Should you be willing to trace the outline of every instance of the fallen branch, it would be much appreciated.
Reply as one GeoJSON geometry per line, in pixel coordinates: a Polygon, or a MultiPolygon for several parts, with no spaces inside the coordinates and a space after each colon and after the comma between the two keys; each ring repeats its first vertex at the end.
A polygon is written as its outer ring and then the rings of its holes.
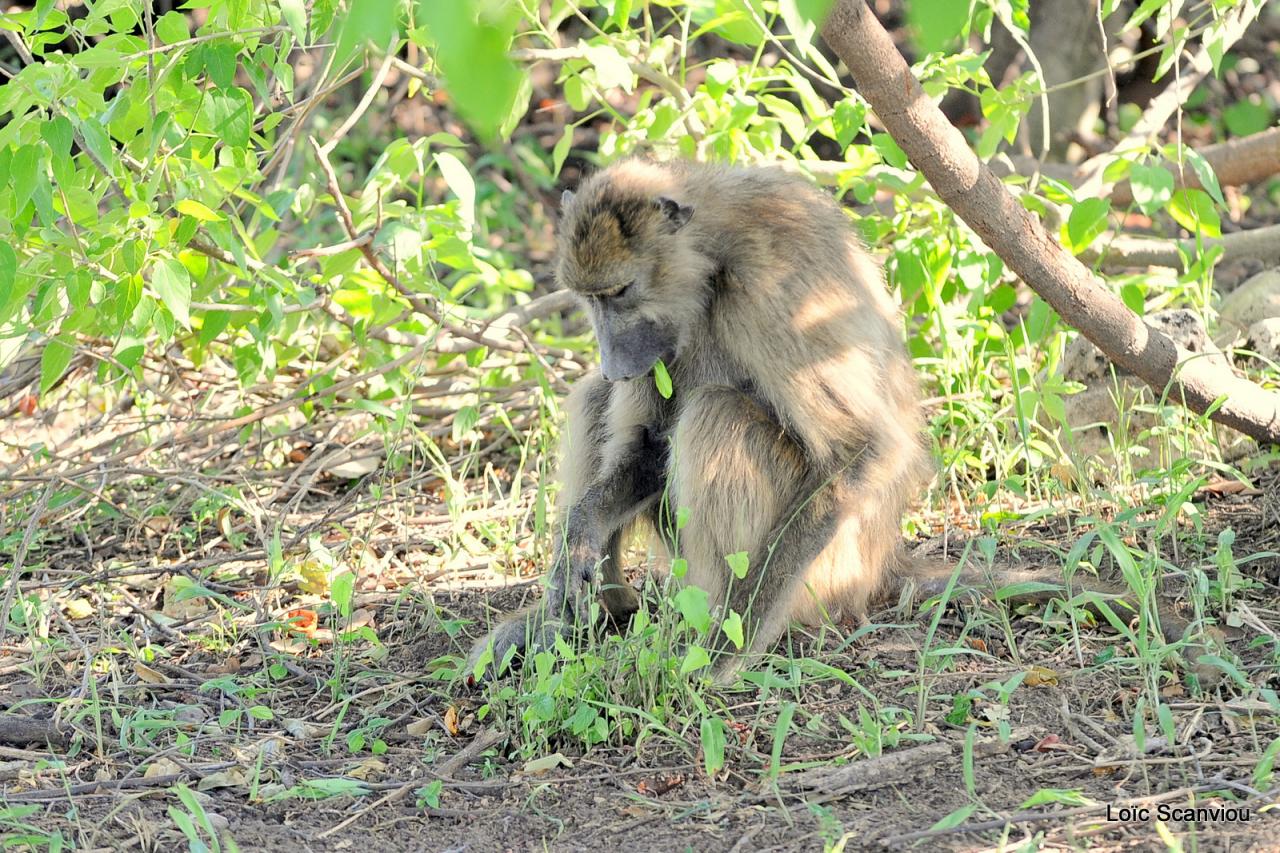
{"type": "Polygon", "coordinates": [[[1160,266],[1181,270],[1185,268],[1184,257],[1193,258],[1199,253],[1216,246],[1223,249],[1222,261],[1249,259],[1262,261],[1270,265],[1280,262],[1280,225],[1271,225],[1255,229],[1227,234],[1219,239],[1215,238],[1166,240],[1128,236],[1119,236],[1109,242],[1103,241],[1098,248],[1085,252],[1081,257],[1090,262],[1100,257],[1105,269],[1120,269],[1151,266],[1160,266]]]}
{"type": "Polygon", "coordinates": [[[1201,413],[1214,409],[1212,418],[1261,441],[1280,444],[1280,397],[1205,359],[1195,357],[1139,318],[1088,269],[1053,240],[1038,219],[1023,207],[969,148],[961,134],[925,94],[885,30],[862,0],[837,0],[823,29],[824,38],[853,74],[859,90],[901,148],[944,200],[1004,262],[1053,308],[1116,363],[1173,400],[1201,413]]]}
{"type": "MultiPolygon", "coordinates": [[[[1280,173],[1280,126],[1247,136],[1194,149],[1213,170],[1220,186],[1238,186],[1259,181],[1280,173]]],[[[1029,176],[1037,173],[1077,187],[1085,182],[1084,164],[1078,166],[1062,163],[1042,163],[1035,157],[1010,154],[990,161],[989,166],[999,177],[1015,174],[1029,176]]],[[[1178,170],[1167,164],[1161,165],[1173,175],[1176,188],[1203,188],[1198,173],[1191,169],[1178,170]]],[[[1116,207],[1125,206],[1133,200],[1131,183],[1125,180],[1115,185],[1108,196],[1116,207]]]]}
{"type": "Polygon", "coordinates": [[[876,789],[917,779],[925,768],[949,758],[954,752],[951,744],[938,742],[922,745],[851,763],[837,768],[821,767],[801,772],[787,777],[788,787],[824,794],[846,793],[876,789]]]}
{"type": "MultiPolygon", "coordinates": [[[[1197,151],[1212,168],[1221,186],[1237,186],[1265,179],[1280,172],[1280,126],[1251,135],[1207,146],[1197,151]]],[[[1177,187],[1202,188],[1197,172],[1191,169],[1176,170],[1166,166],[1173,175],[1177,187]]],[[[1133,198],[1131,184],[1127,180],[1116,185],[1110,195],[1114,206],[1123,206],[1131,202],[1133,198]]]]}
{"type": "Polygon", "coordinates": [[[0,743],[15,745],[37,743],[55,746],[65,746],[69,739],[67,733],[56,725],[53,720],[41,720],[24,716],[7,714],[0,716],[0,743]]]}

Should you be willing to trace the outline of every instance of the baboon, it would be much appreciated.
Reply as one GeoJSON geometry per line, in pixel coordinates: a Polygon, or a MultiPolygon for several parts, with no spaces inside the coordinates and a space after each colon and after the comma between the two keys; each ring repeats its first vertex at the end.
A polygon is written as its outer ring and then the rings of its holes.
{"type": "MultiPolygon", "coordinates": [[[[585,591],[600,571],[604,606],[618,620],[638,607],[635,592],[625,581],[619,553],[626,536],[638,527],[661,528],[679,512],[684,524],[672,546],[688,564],[684,582],[702,587],[722,616],[735,610],[744,618],[747,654],[769,650],[791,620],[809,623],[859,615],[902,565],[899,525],[905,508],[928,475],[917,382],[880,270],[862,249],[838,203],[802,179],[776,169],[651,162],[635,158],[604,169],[565,195],[558,239],[558,280],[584,301],[599,344],[602,367],[577,382],[568,399],[567,438],[562,451],[559,531],[544,601],[494,628],[473,650],[472,666],[492,641],[496,663],[513,647],[545,646],[584,618],[589,601],[585,591]],[[659,359],[668,370],[674,392],[664,399],[652,375],[659,359]],[[749,555],[746,579],[736,579],[725,558],[742,551],[749,555]]],[[[714,672],[721,681],[732,676],[740,659],[721,639],[714,672]]]]}

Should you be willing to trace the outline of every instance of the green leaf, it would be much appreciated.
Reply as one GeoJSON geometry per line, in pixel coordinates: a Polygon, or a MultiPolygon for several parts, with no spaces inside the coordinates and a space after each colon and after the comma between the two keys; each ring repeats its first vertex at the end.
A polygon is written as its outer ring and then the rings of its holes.
{"type": "Polygon", "coordinates": [[[1173,193],[1168,209],[1170,216],[1181,226],[1191,232],[1202,237],[1217,238],[1221,236],[1220,219],[1212,199],[1201,189],[1179,189],[1173,193]]]}
{"type": "Polygon", "coordinates": [[[635,76],[626,57],[611,45],[604,44],[588,45],[583,47],[586,58],[594,66],[598,83],[603,89],[620,88],[625,92],[630,93],[634,84],[635,76]]]}
{"type": "Polygon", "coordinates": [[[745,551],[740,551],[726,556],[725,558],[734,576],[739,580],[743,579],[747,576],[749,565],[749,554],[745,551]]]}
{"type": "Polygon", "coordinates": [[[711,662],[710,656],[707,650],[696,644],[689,647],[680,670],[680,675],[686,675],[697,670],[709,665],[711,662]]]}
{"type": "Polygon", "coordinates": [[[970,4],[953,0],[913,0],[904,5],[908,24],[919,52],[925,54],[942,52],[959,39],[968,23],[970,4]]]}
{"type": "Polygon", "coordinates": [[[977,808],[976,804],[971,803],[957,809],[944,817],[929,827],[930,831],[940,831],[954,828],[965,822],[973,813],[977,808]]]}
{"type": "Polygon", "coordinates": [[[779,10],[788,29],[803,53],[808,53],[812,47],[813,38],[833,5],[833,0],[779,0],[779,10]]]}
{"type": "Polygon", "coordinates": [[[1171,199],[1175,183],[1172,173],[1167,169],[1157,166],[1149,166],[1134,164],[1131,168],[1129,177],[1133,199],[1141,211],[1150,216],[1164,209],[1171,199]]]}
{"type": "Polygon", "coordinates": [[[40,379],[40,395],[47,393],[62,376],[70,363],[75,351],[74,343],[76,338],[69,334],[62,334],[48,341],[41,356],[40,379]]]}
{"type": "Polygon", "coordinates": [[[786,738],[789,733],[796,708],[796,702],[789,701],[784,704],[779,712],[774,728],[769,773],[770,777],[776,778],[780,769],[781,756],[785,743],[786,738]]]}
{"type": "Polygon", "coordinates": [[[434,57],[448,92],[461,115],[484,137],[493,137],[502,121],[509,113],[518,91],[522,74],[507,56],[520,11],[514,3],[483,3],[478,0],[451,0],[445,3],[434,0],[418,0],[418,20],[422,21],[436,46],[434,57]]]}
{"type": "Polygon", "coordinates": [[[569,153],[572,145],[576,128],[575,125],[570,124],[566,126],[561,138],[557,142],[553,150],[553,175],[558,176],[569,153]]]}
{"type": "MultiPolygon", "coordinates": [[[[338,25],[337,43],[334,49],[333,67],[343,68],[356,53],[370,46],[379,51],[384,51],[390,46],[393,36],[398,33],[399,17],[399,0],[359,0],[359,4],[353,4],[338,25]]],[[[468,5],[463,2],[440,3],[427,1],[422,6],[468,5]]]]}
{"type": "Polygon", "coordinates": [[[712,776],[724,767],[726,739],[725,726],[719,718],[705,717],[700,723],[700,742],[703,754],[704,768],[708,776],[712,776]]]}
{"type": "Polygon", "coordinates": [[[446,183],[460,202],[459,214],[468,233],[473,229],[475,222],[475,207],[476,189],[472,175],[456,156],[449,152],[442,151],[435,154],[435,161],[446,183]]]}
{"type": "Polygon", "coordinates": [[[1213,168],[1202,154],[1189,147],[1184,145],[1182,151],[1185,161],[1190,164],[1203,188],[1220,208],[1224,208],[1226,203],[1222,194],[1219,181],[1213,168]]]}
{"type": "Polygon", "coordinates": [[[730,612],[723,622],[721,627],[723,632],[734,644],[737,649],[741,650],[744,646],[745,640],[743,621],[741,616],[736,610],[730,612]]]}
{"type": "Polygon", "coordinates": [[[1107,215],[1110,210],[1110,201],[1103,199],[1086,199],[1073,205],[1072,210],[1064,230],[1066,248],[1074,254],[1078,254],[1088,247],[1093,240],[1105,230],[1107,223],[1107,215]]]}
{"type": "Polygon", "coordinates": [[[1248,136],[1265,130],[1272,126],[1273,115],[1270,107],[1260,101],[1242,99],[1225,106],[1222,111],[1222,120],[1232,136],[1248,136]]]}
{"type": "Polygon", "coordinates": [[[233,86],[237,62],[237,52],[234,45],[215,42],[211,42],[202,46],[202,50],[197,54],[192,55],[200,57],[202,67],[209,79],[220,89],[229,89],[233,86]]]}
{"type": "Polygon", "coordinates": [[[219,89],[206,92],[204,102],[194,122],[196,131],[220,138],[227,146],[244,147],[248,145],[252,126],[252,102],[249,93],[239,88],[224,90],[219,89]]]}
{"type": "MultiPolygon", "coordinates": [[[[0,312],[2,312],[7,304],[11,295],[16,277],[17,263],[17,256],[11,245],[5,241],[0,241],[0,312]]],[[[0,326],[6,322],[6,318],[0,314],[0,326]]]]}
{"type": "Polygon", "coordinates": [[[70,121],[65,116],[56,116],[49,121],[42,123],[40,130],[41,135],[49,146],[49,153],[52,158],[65,158],[70,154],[73,137],[73,129],[70,121]]]}
{"type": "Polygon", "coordinates": [[[306,44],[307,18],[304,0],[280,0],[281,19],[290,29],[295,39],[301,44],[306,44]]]}
{"type": "Polygon", "coordinates": [[[169,11],[155,21],[155,34],[163,44],[173,44],[190,38],[187,23],[187,16],[177,11],[169,11]]]}
{"type": "Polygon", "coordinates": [[[673,386],[671,378],[667,369],[663,361],[660,358],[654,365],[655,384],[660,395],[665,399],[670,399],[673,393],[673,386]]]}
{"type": "Polygon", "coordinates": [[[11,163],[11,179],[14,195],[11,202],[14,212],[20,212],[36,189],[37,175],[39,164],[39,148],[35,145],[25,145],[18,148],[14,152],[11,163]]]}
{"type": "Polygon", "coordinates": [[[865,123],[866,111],[865,105],[850,96],[835,105],[832,116],[832,122],[838,144],[843,148],[848,146],[854,137],[863,127],[865,123]]]}
{"type": "Polygon", "coordinates": [[[182,199],[175,204],[175,208],[178,212],[192,217],[203,222],[223,221],[223,216],[200,202],[193,199],[182,199]]]}
{"type": "Polygon", "coordinates": [[[435,779],[426,785],[416,790],[417,801],[421,804],[431,808],[438,808],[440,804],[440,798],[443,788],[443,780],[439,779],[435,779]]]}
{"type": "Polygon", "coordinates": [[[157,296],[177,321],[185,327],[190,329],[191,277],[184,265],[178,260],[171,258],[163,258],[153,266],[151,282],[157,296]]]}
{"type": "Polygon", "coordinates": [[[344,619],[349,619],[351,614],[354,596],[355,574],[350,571],[341,571],[334,575],[331,581],[330,590],[330,597],[344,619]]]}
{"type": "Polygon", "coordinates": [[[1011,598],[1019,598],[1039,593],[1060,593],[1064,592],[1062,585],[1039,581],[1026,581],[1009,584],[1000,588],[996,591],[996,600],[1001,601],[1011,598]]]}
{"type": "Polygon", "coordinates": [[[711,620],[708,596],[705,590],[695,586],[685,586],[674,596],[673,601],[678,611],[689,625],[699,632],[704,633],[710,628],[711,620]]]}
{"type": "Polygon", "coordinates": [[[908,164],[907,156],[888,133],[874,133],[872,137],[872,145],[886,163],[895,168],[905,168],[908,164]]]}
{"type": "Polygon", "coordinates": [[[1057,804],[1075,807],[1085,807],[1095,805],[1094,801],[1087,797],[1079,789],[1066,789],[1042,788],[1021,804],[1018,809],[1029,809],[1048,804],[1057,804]]]}

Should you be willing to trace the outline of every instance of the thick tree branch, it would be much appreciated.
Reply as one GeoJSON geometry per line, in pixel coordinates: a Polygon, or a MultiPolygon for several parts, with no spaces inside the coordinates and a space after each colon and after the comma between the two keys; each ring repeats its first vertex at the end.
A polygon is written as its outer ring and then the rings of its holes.
{"type": "Polygon", "coordinates": [[[886,32],[861,0],[837,0],[823,30],[824,38],[852,73],[858,88],[893,137],[942,198],[1010,268],[1113,361],[1169,397],[1200,413],[1208,410],[1222,397],[1226,398],[1211,417],[1262,441],[1280,444],[1280,397],[1181,349],[1164,334],[1147,325],[1081,263],[1056,243],[1033,214],[1022,206],[967,146],[960,133],[925,94],[886,32]]]}

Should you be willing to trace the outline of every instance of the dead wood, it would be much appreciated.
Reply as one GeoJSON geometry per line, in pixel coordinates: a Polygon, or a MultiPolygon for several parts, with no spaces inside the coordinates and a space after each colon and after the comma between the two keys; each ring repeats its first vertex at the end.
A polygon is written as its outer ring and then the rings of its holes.
{"type": "Polygon", "coordinates": [[[895,140],[946,203],[1041,297],[1116,363],[1174,400],[1202,414],[1214,407],[1212,418],[1263,442],[1280,443],[1280,397],[1182,349],[1161,332],[1145,324],[1085,266],[1053,240],[1036,217],[1023,207],[969,148],[961,134],[925,94],[885,30],[862,0],[837,0],[823,29],[824,38],[853,74],[858,88],[895,140]]]}
{"type": "Polygon", "coordinates": [[[823,794],[844,793],[875,789],[910,781],[918,777],[922,769],[949,758],[954,751],[949,743],[930,743],[855,762],[838,768],[822,767],[797,773],[787,779],[788,787],[823,794]]]}
{"type": "Polygon", "coordinates": [[[1109,242],[1102,242],[1099,249],[1086,251],[1081,257],[1089,261],[1101,257],[1104,269],[1122,269],[1153,266],[1167,267],[1181,270],[1185,269],[1184,254],[1193,259],[1199,253],[1216,246],[1223,249],[1221,261],[1258,260],[1270,266],[1280,262],[1280,224],[1225,235],[1221,238],[1205,238],[1198,241],[1192,238],[1174,240],[1119,236],[1109,242]]]}
{"type": "Polygon", "coordinates": [[[24,716],[7,714],[0,716],[0,743],[22,745],[37,743],[61,746],[68,742],[68,735],[51,720],[42,720],[24,716]]]}

